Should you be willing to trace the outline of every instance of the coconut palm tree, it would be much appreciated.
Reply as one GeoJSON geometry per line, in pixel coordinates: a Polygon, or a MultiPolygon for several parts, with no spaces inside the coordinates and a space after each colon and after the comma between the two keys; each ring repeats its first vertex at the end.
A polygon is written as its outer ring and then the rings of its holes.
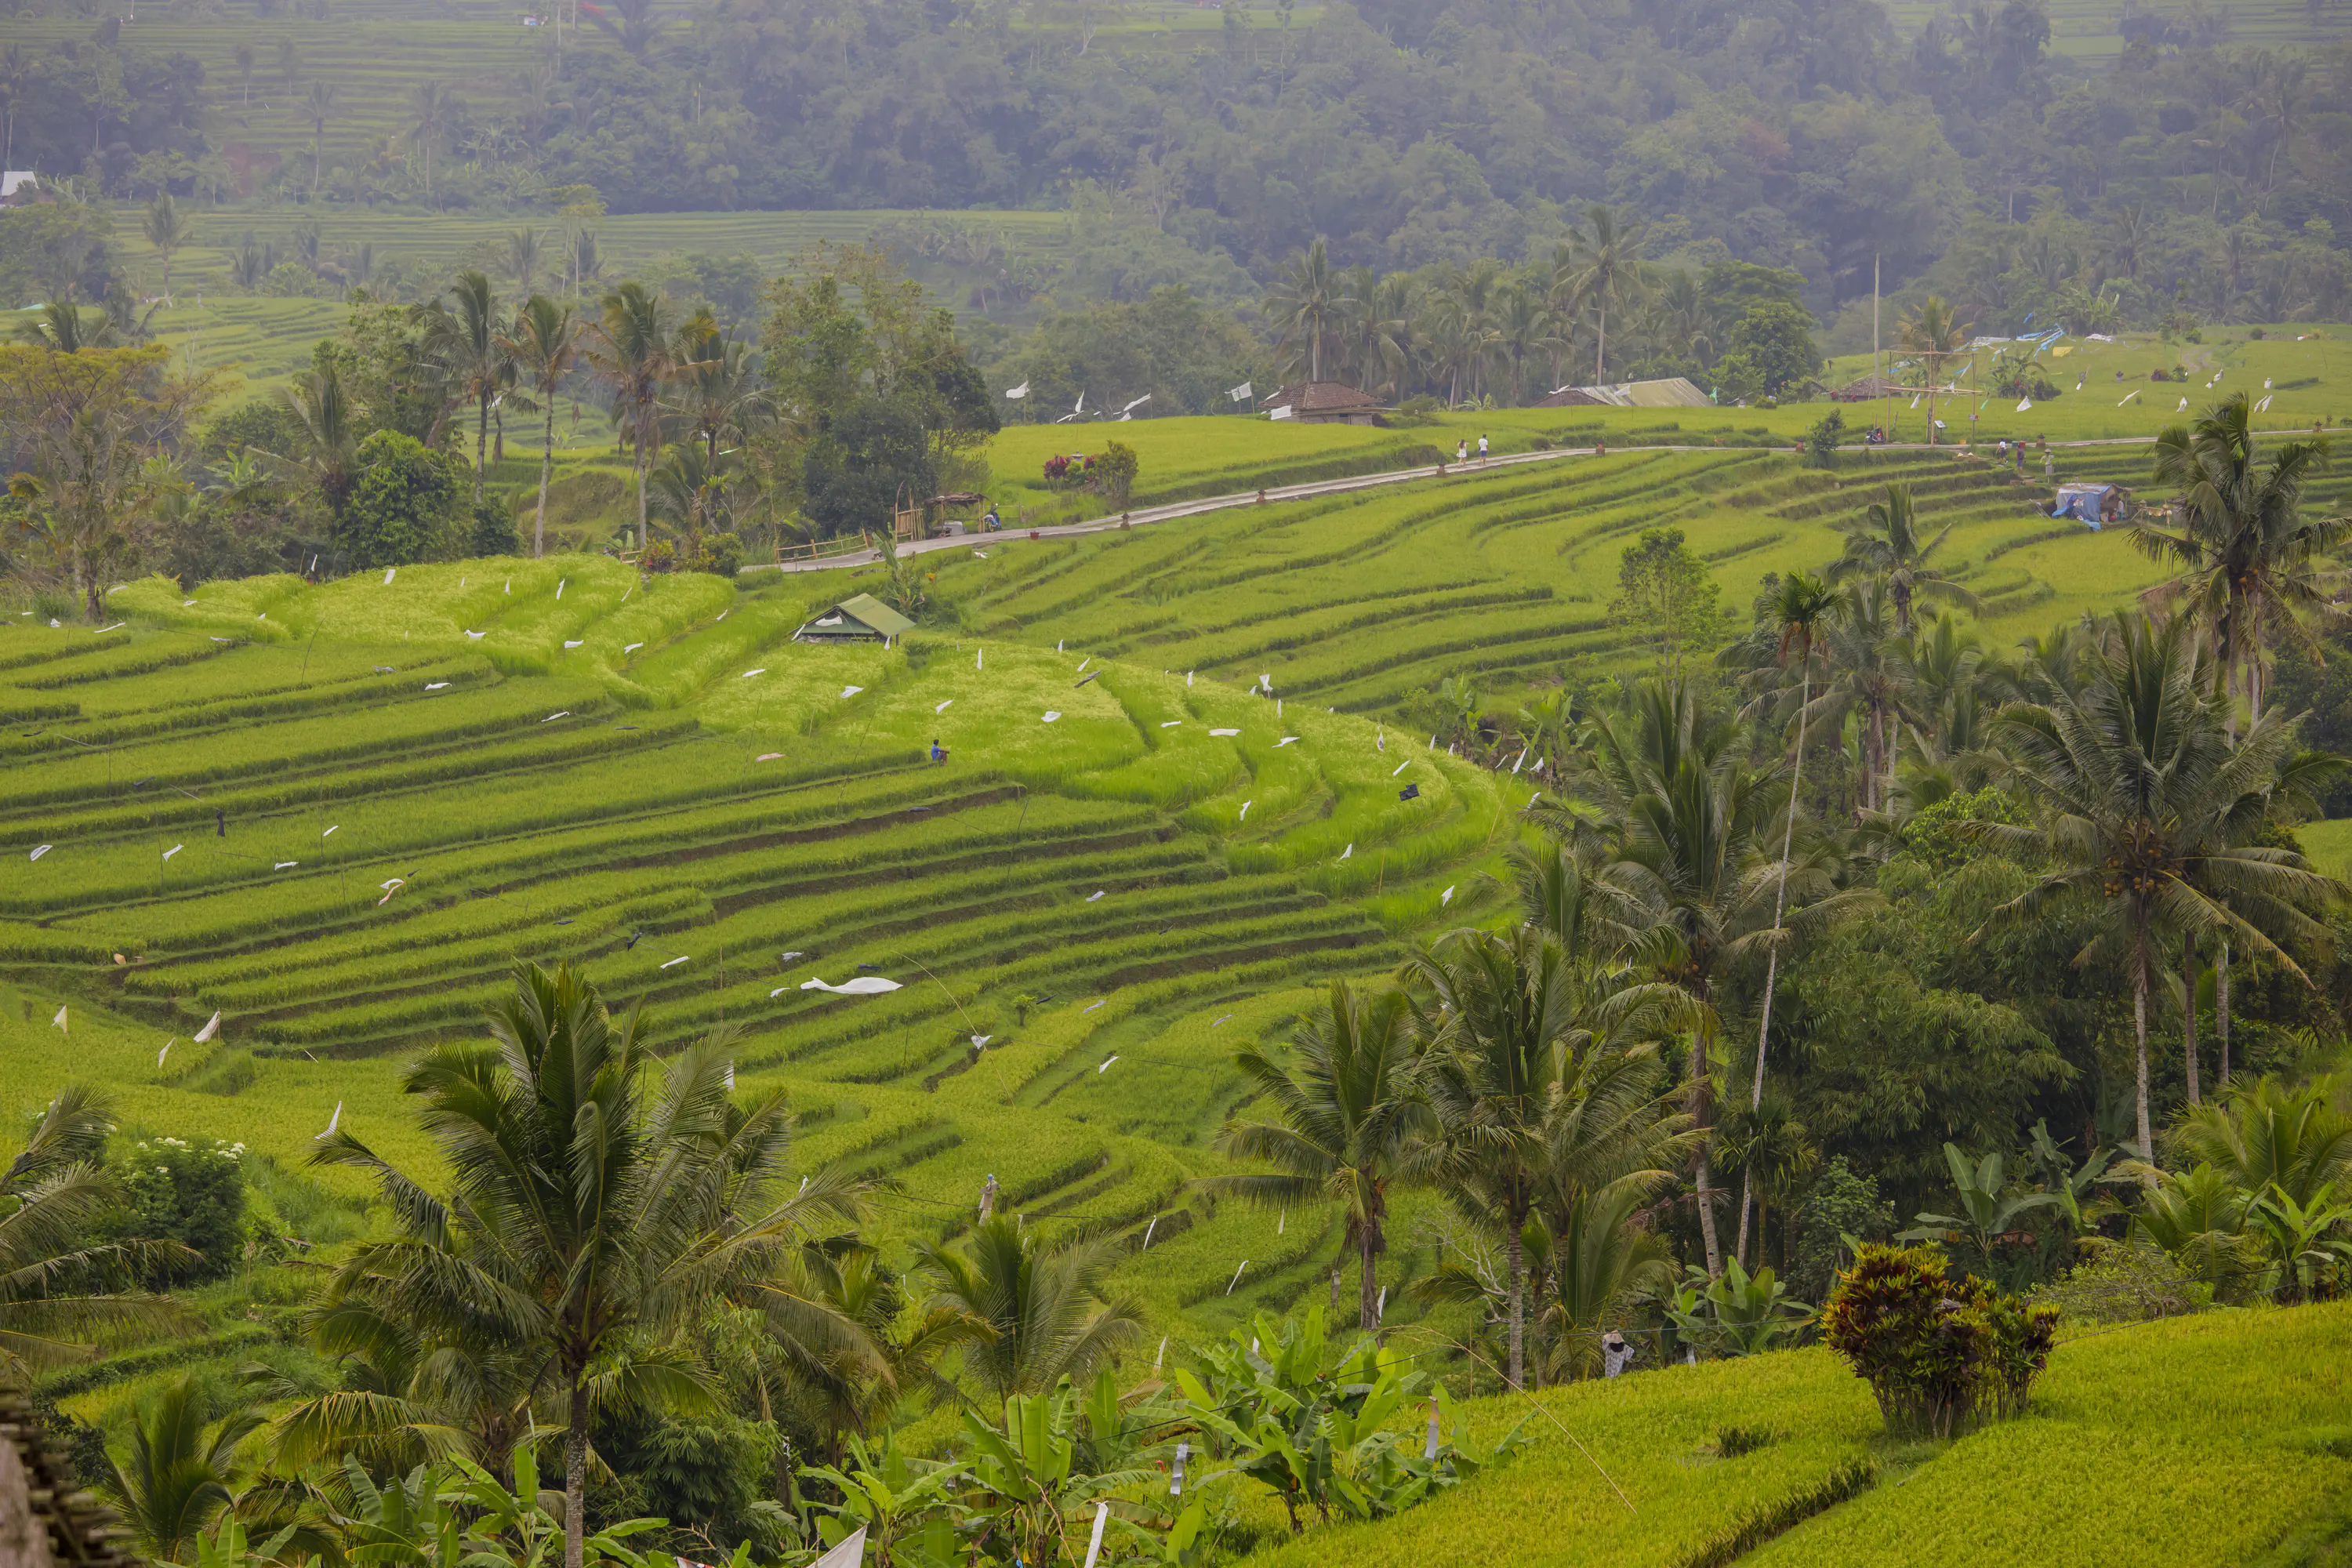
{"type": "Polygon", "coordinates": [[[1929,447],[1937,445],[1935,418],[1940,373],[1944,363],[1965,348],[1972,324],[1958,321],[1951,306],[1939,296],[1928,295],[1916,310],[1898,321],[1895,335],[1895,348],[1922,361],[1927,374],[1927,424],[1929,447]]]}
{"type": "Polygon", "coordinates": [[[1860,719],[1862,752],[1860,809],[1871,813],[1885,808],[1907,689],[1905,640],[1894,626],[1890,598],[1882,582],[1864,579],[1847,584],[1840,612],[1818,640],[1823,654],[1825,681],[1813,701],[1812,721],[1835,725],[1850,713],[1860,719]]]}
{"type": "Polygon", "coordinates": [[[677,331],[672,351],[673,369],[662,406],[675,419],[682,434],[701,445],[706,464],[715,470],[719,458],[719,441],[730,435],[740,438],[773,412],[774,403],[763,378],[759,353],[749,345],[721,331],[707,310],[698,312],[677,331]]]}
{"type": "Polygon", "coordinates": [[[1079,1382],[1142,1331],[1134,1307],[1123,1300],[1105,1300],[1102,1286],[1122,1249],[1113,1237],[1078,1237],[1053,1246],[1026,1229],[1018,1215],[998,1214],[978,1223],[964,1247],[932,1244],[918,1248],[920,1265],[938,1285],[932,1305],[962,1314],[979,1331],[964,1353],[965,1367],[982,1380],[996,1398],[1050,1391],[1066,1374],[1079,1382]]]}
{"type": "MultiPolygon", "coordinates": [[[[1784,814],[1782,848],[1777,869],[1771,937],[1762,997],[1750,1104],[1751,1113],[1761,1107],[1779,956],[1787,938],[1783,927],[1796,821],[1799,815],[1811,697],[1813,654],[1821,635],[1842,609],[1842,598],[1824,582],[1804,572],[1792,572],[1781,581],[1769,613],[1777,635],[1778,664],[1784,671],[1792,651],[1798,659],[1800,691],[1789,803],[1784,814]]],[[[1744,1172],[1738,1255],[1744,1257],[1751,1181],[1744,1172]]]]}
{"type": "Polygon", "coordinates": [[[1410,1008],[1403,994],[1387,989],[1366,997],[1342,981],[1333,981],[1323,1006],[1292,1033],[1293,1066],[1279,1065],[1254,1048],[1234,1058],[1266,1115],[1230,1121],[1218,1135],[1218,1147],[1234,1159],[1275,1167],[1269,1173],[1213,1178],[1203,1188],[1280,1207],[1333,1205],[1343,1215],[1342,1254],[1353,1249],[1360,1264],[1359,1324],[1368,1331],[1378,1328],[1376,1262],[1385,1249],[1389,1189],[1412,1173],[1418,1143],[1435,1131],[1435,1118],[1412,1081],[1410,1008]]]}
{"type": "Polygon", "coordinates": [[[2315,647],[2305,616],[2341,616],[2333,596],[2346,574],[2324,559],[2352,530],[2352,518],[2307,519],[2301,510],[2305,490],[2328,461],[2325,442],[2285,442],[2264,459],[2252,429],[2250,396],[2242,391],[2207,411],[2192,426],[2171,426],[2158,437],[2153,479],[2175,489],[2172,530],[2144,520],[2133,524],[2132,539],[2148,555],[2182,568],[2175,588],[2209,632],[2232,695],[2242,694],[2252,716],[2261,716],[2266,689],[2264,643],[2273,636],[2315,647]]]}
{"type": "Polygon", "coordinates": [[[0,1375],[23,1383],[34,1372],[95,1356],[100,1345],[151,1332],[193,1331],[199,1321],[180,1304],[128,1288],[142,1269],[192,1262],[195,1255],[177,1243],[138,1240],[96,1241],[92,1235],[121,1202],[118,1184],[104,1168],[104,1142],[114,1125],[110,1101],[87,1086],[70,1086],[56,1096],[31,1128],[23,1149],[0,1176],[0,1375]]]}
{"type": "Polygon", "coordinates": [[[1889,483],[1884,500],[1870,504],[1864,516],[1837,525],[1845,536],[1844,552],[1824,574],[1832,584],[1843,583],[1861,576],[1882,580],[1894,612],[1896,633],[1907,638],[1913,630],[1915,610],[1925,610],[1927,597],[1952,601],[1972,610],[1980,607],[1976,595],[1940,571],[1931,559],[1949,536],[1949,527],[1923,541],[1910,486],[1889,483]]]}
{"type": "Polygon", "coordinates": [[[478,414],[474,498],[478,506],[484,498],[491,402],[515,381],[516,364],[508,346],[509,323],[501,317],[490,279],[478,269],[461,271],[450,291],[456,302],[456,310],[439,310],[433,314],[427,331],[428,352],[457,395],[474,402],[478,414]]]}
{"type": "Polygon", "coordinates": [[[301,115],[311,124],[313,132],[313,164],[311,191],[314,195],[319,188],[322,163],[324,126],[335,109],[339,91],[335,84],[321,80],[313,80],[300,109],[301,115]]]}
{"type": "Polygon", "coordinates": [[[660,393],[674,366],[671,340],[657,295],[631,279],[604,297],[600,320],[589,329],[587,344],[590,362],[609,390],[611,417],[631,442],[638,502],[637,541],[643,542],[647,517],[647,470],[661,444],[660,393]]]}
{"type": "Polygon", "coordinates": [[[638,1013],[615,1020],[591,983],[569,965],[519,965],[512,994],[489,1011],[490,1043],[438,1047],[407,1070],[403,1088],[425,1100],[422,1121],[451,1177],[447,1200],[382,1159],[348,1127],[325,1137],[314,1163],[354,1167],[373,1176],[397,1225],[396,1234],[357,1246],[334,1278],[346,1287],[364,1279],[388,1311],[425,1337],[491,1334],[527,1344],[565,1420],[565,1568],[583,1568],[585,1486],[597,1410],[623,1403],[708,1404],[708,1379],[675,1348],[681,1330],[732,1289],[786,1270],[810,1226],[854,1216],[861,1204],[858,1184],[830,1171],[814,1173],[796,1194],[783,1184],[792,1130],[781,1091],[738,1109],[730,1099],[732,1051],[723,1034],[693,1044],[661,1066],[638,1013]]]}
{"type": "Polygon", "coordinates": [[[416,144],[424,155],[424,190],[428,206],[432,202],[432,172],[434,150],[445,139],[463,107],[438,79],[421,82],[411,89],[409,139],[416,144]]]}
{"type": "Polygon", "coordinates": [[[1321,381],[1321,356],[1326,342],[1335,336],[1342,313],[1344,285],[1329,262],[1325,240],[1318,236],[1303,254],[1294,257],[1269,292],[1266,302],[1280,333],[1277,347],[1305,360],[1308,381],[1321,381]]]}
{"type": "Polygon", "coordinates": [[[172,257],[174,251],[189,243],[193,237],[191,227],[178,211],[170,193],[164,192],[158,195],[142,215],[142,232],[147,242],[160,253],[163,260],[162,293],[169,297],[172,257]]]}
{"type": "Polygon", "coordinates": [[[2075,962],[2114,961],[2122,967],[2133,994],[2137,1050],[2137,1146],[2142,1160],[2152,1158],[2147,1013],[2165,935],[2226,936],[2303,978],[2303,972],[2270,934],[2316,941],[2323,930],[2312,915],[2342,891],[2294,851],[2250,845],[2245,825],[2265,815],[2274,792],[2311,763],[2296,756],[2294,724],[2267,713],[2236,741],[2228,736],[2207,664],[2185,618],[2159,625],[2132,613],[2105,623],[2078,690],[2055,673],[2043,680],[2042,700],[2010,704],[1995,718],[1994,731],[2041,820],[2035,826],[1978,824],[1983,837],[2037,850],[2052,868],[1994,918],[2019,919],[2066,899],[2097,902],[2106,918],[2075,962]]]}
{"type": "Polygon", "coordinates": [[[572,306],[534,293],[507,323],[500,350],[524,379],[530,398],[538,403],[544,416],[541,464],[532,546],[533,558],[543,555],[545,516],[551,468],[556,403],[561,385],[581,358],[583,329],[572,306]]]}
{"type": "Polygon", "coordinates": [[[279,395],[302,437],[300,450],[268,455],[287,468],[301,472],[315,486],[331,516],[339,516],[352,480],[362,417],[343,385],[336,363],[331,358],[297,375],[279,395]]]}
{"type": "Polygon", "coordinates": [[[1569,274],[1561,278],[1556,268],[1551,289],[1555,301],[1572,301],[1575,310],[1590,305],[1596,317],[1596,384],[1605,383],[1608,321],[1612,305],[1622,311],[1646,293],[1653,269],[1643,258],[1648,237],[1648,225],[1639,221],[1627,222],[1608,206],[1595,203],[1586,207],[1587,230],[1577,234],[1570,246],[1569,274]]]}
{"type": "Polygon", "coordinates": [[[179,1562],[208,1524],[231,1504],[231,1488],[238,1447],[261,1424],[261,1416],[250,1410],[229,1410],[215,1421],[204,1388],[193,1374],[183,1374],[138,1403],[126,1455],[108,1455],[108,1484],[138,1544],[155,1563],[179,1562]]]}
{"type": "Polygon", "coordinates": [[[2311,1204],[2327,1188],[2352,1183],[2352,1118],[2335,1109],[2341,1080],[2324,1075],[2307,1083],[2294,1086],[2266,1076],[2186,1111],[2165,1136],[2168,1152],[2183,1165],[2207,1164],[2222,1172],[2244,1193],[2260,1195],[2276,1189],[2300,1205],[2311,1204]]]}

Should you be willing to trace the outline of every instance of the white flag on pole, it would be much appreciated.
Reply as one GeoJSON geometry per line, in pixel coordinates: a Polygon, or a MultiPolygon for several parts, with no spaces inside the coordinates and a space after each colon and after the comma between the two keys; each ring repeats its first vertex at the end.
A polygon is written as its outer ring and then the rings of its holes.
{"type": "Polygon", "coordinates": [[[1004,396],[1009,400],[1017,400],[1025,398],[1029,391],[1029,382],[1025,382],[1005,392],[1004,396]]]}
{"type": "Polygon", "coordinates": [[[1229,390],[1229,398],[1234,401],[1246,401],[1254,397],[1254,387],[1253,383],[1247,381],[1229,390]]]}

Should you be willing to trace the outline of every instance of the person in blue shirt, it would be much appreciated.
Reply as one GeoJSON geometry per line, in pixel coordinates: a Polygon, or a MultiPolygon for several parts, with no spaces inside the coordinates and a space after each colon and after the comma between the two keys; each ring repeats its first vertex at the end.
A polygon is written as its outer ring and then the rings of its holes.
{"type": "Polygon", "coordinates": [[[944,763],[948,754],[935,737],[930,746],[930,759],[935,763],[944,763]]]}

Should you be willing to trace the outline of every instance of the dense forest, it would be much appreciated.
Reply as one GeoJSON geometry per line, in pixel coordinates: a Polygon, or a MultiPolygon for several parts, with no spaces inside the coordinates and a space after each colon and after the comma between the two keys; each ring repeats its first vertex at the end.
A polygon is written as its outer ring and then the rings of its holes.
{"type": "MultiPolygon", "coordinates": [[[[1651,225],[1650,253],[1696,268],[1723,258],[1801,273],[1807,306],[1826,321],[1883,280],[1969,293],[1989,330],[2052,303],[2151,323],[2179,303],[2210,318],[2341,314],[2352,226],[2352,53],[2234,45],[2220,14],[2138,17],[2119,57],[2090,67],[2056,55],[2041,0],[1974,6],[1906,33],[1868,0],[1680,1],[1643,7],[1547,0],[1330,5],[1311,24],[1226,3],[1221,27],[1129,45],[1110,25],[1147,13],[1109,6],[946,0],[723,0],[679,16],[628,0],[547,34],[540,65],[495,85],[418,82],[400,124],[364,157],[306,170],[281,189],[304,202],[551,212],[587,188],[612,213],[762,208],[1066,208],[1085,218],[1071,291],[1131,300],[1172,282],[1209,296],[1246,297],[1320,237],[1334,266],[1401,269],[1542,258],[1601,201],[1651,225]]],[[[239,96],[312,93],[322,137],[341,111],[291,54],[243,49],[238,79],[210,79],[195,59],[143,52],[110,17],[82,40],[49,48],[11,45],[0,65],[12,167],[44,169],[113,196],[235,195],[254,183],[237,157],[239,96]]],[[[1032,261],[980,225],[948,237],[1015,299],[1034,281],[1032,261]]]]}

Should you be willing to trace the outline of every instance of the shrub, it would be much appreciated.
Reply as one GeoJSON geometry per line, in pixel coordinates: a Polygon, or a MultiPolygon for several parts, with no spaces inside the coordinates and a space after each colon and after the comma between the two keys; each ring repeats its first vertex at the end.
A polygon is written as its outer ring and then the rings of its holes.
{"type": "Polygon", "coordinates": [[[355,479],[336,524],[336,538],[354,571],[444,558],[448,552],[468,478],[461,463],[397,431],[381,430],[369,437],[357,449],[355,479]]]}
{"type": "Polygon", "coordinates": [[[521,545],[512,516],[502,503],[487,498],[470,507],[470,523],[467,553],[475,558],[520,554],[521,545]]]}
{"type": "Polygon", "coordinates": [[[1139,458],[1132,448],[1118,441],[1107,441],[1105,451],[1095,466],[1095,484],[1112,506],[1123,506],[1129,499],[1139,468],[1139,458]]]}
{"type": "Polygon", "coordinates": [[[2055,1307],[2030,1304],[1971,1277],[1949,1278],[1943,1251],[1931,1245],[1906,1248],[1865,1244],[1842,1277],[1822,1318],[1825,1339],[1871,1386],[1891,1432],[1946,1437],[1957,1436],[1988,1420],[2021,1413],[2033,1381],[2045,1364],[2060,1314],[2055,1307]]]}
{"type": "Polygon", "coordinates": [[[239,1257],[246,1206],[244,1145],[208,1139],[196,1142],[165,1137],[138,1141],[119,1171],[125,1204],[117,1224],[124,1236],[180,1243],[198,1255],[194,1259],[152,1264],[145,1271],[147,1284],[159,1288],[202,1282],[226,1275],[239,1257]]]}
{"type": "Polygon", "coordinates": [[[1894,1209],[1881,1195],[1874,1177],[1855,1173],[1843,1154],[1828,1161],[1799,1211],[1797,1247],[1788,1273],[1790,1290],[1801,1300],[1825,1300],[1850,1252],[1848,1237],[1863,1241],[1883,1240],[1895,1227],[1894,1209]]]}

